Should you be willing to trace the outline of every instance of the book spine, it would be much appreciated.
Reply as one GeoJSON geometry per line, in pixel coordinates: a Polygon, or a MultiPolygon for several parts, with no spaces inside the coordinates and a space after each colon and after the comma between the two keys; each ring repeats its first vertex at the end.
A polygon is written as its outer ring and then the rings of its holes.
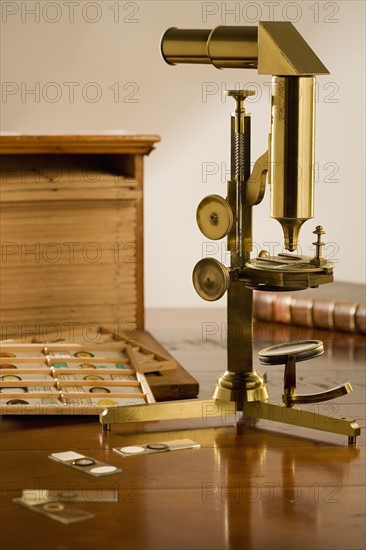
{"type": "Polygon", "coordinates": [[[366,304],[362,304],[335,300],[315,300],[314,298],[289,295],[285,293],[276,293],[258,291],[254,293],[254,304],[253,308],[254,316],[258,321],[273,322],[319,328],[329,330],[349,332],[366,334],[366,304]]]}

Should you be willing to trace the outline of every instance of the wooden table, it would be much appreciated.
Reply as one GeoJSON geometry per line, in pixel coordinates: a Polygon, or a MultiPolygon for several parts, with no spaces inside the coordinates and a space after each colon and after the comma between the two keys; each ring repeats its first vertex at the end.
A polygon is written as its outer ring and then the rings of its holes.
{"type": "MultiPolygon", "coordinates": [[[[345,437],[261,421],[238,436],[232,419],[184,420],[146,424],[115,425],[110,433],[103,433],[97,418],[5,417],[2,421],[1,458],[2,548],[7,550],[28,549],[82,550],[105,549],[208,550],[231,549],[362,550],[365,545],[365,338],[332,333],[316,334],[301,328],[303,338],[324,336],[327,353],[298,368],[299,391],[310,392],[350,380],[355,390],[351,395],[315,407],[324,414],[354,417],[363,429],[355,447],[348,447],[345,437]],[[94,500],[102,488],[112,490],[118,502],[99,503],[92,500],[74,505],[94,514],[94,518],[79,523],[64,525],[12,503],[26,489],[80,490],[94,500]],[[49,460],[50,453],[71,449],[123,468],[123,473],[103,478],[94,478],[49,460]],[[161,441],[187,437],[201,444],[201,449],[123,458],[112,452],[113,447],[161,441]]],[[[211,309],[147,312],[147,327],[201,383],[201,397],[208,397],[217,377],[225,368],[225,320],[224,311],[211,309]]],[[[276,341],[299,338],[299,331],[282,326],[255,325],[255,350],[260,349],[276,341]]],[[[277,365],[267,372],[271,400],[280,401],[283,367],[277,365]]]]}

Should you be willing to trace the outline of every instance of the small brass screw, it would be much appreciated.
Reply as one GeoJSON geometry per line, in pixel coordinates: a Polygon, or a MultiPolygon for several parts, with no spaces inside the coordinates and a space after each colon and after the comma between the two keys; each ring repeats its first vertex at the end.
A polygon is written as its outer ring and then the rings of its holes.
{"type": "Polygon", "coordinates": [[[237,100],[244,99],[248,98],[247,97],[255,95],[255,91],[251,90],[241,90],[235,89],[237,90],[225,90],[225,94],[228,96],[233,97],[237,100]]]}
{"type": "Polygon", "coordinates": [[[246,90],[242,89],[244,90],[227,90],[226,89],[225,94],[230,97],[233,97],[236,103],[236,112],[239,113],[243,113],[245,112],[244,103],[245,99],[248,97],[255,95],[255,91],[251,90],[246,90]]]}
{"type": "Polygon", "coordinates": [[[321,236],[325,233],[324,228],[320,225],[318,225],[313,232],[313,234],[317,235],[317,241],[312,243],[315,247],[316,248],[314,257],[311,261],[312,264],[319,266],[323,265],[325,263],[325,259],[323,258],[322,251],[323,247],[325,243],[321,241],[321,236]]]}
{"type": "Polygon", "coordinates": [[[210,221],[212,225],[217,225],[218,223],[218,215],[214,212],[212,212],[209,217],[210,221]]]}

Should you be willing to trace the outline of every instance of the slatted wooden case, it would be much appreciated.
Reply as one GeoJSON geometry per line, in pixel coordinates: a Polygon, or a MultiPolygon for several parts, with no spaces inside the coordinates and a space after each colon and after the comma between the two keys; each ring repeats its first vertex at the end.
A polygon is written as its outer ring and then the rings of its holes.
{"type": "Polygon", "coordinates": [[[1,237],[2,241],[1,302],[2,337],[9,338],[26,332],[52,329],[68,323],[98,323],[118,329],[133,325],[144,329],[143,250],[143,156],[151,151],[159,136],[104,135],[99,136],[6,136],[1,138],[1,237]]]}

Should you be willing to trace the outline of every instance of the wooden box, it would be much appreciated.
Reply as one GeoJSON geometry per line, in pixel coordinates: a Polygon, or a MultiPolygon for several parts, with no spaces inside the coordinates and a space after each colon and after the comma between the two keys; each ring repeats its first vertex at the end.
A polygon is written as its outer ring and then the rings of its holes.
{"type": "MultiPolygon", "coordinates": [[[[0,139],[1,165],[1,339],[27,341],[34,334],[37,341],[47,342],[48,334],[59,331],[61,340],[75,328],[86,325],[103,326],[114,332],[126,332],[130,337],[136,331],[152,345],[151,335],[145,333],[144,318],[143,253],[143,156],[149,154],[160,137],[152,135],[106,134],[102,135],[2,135],[0,139]]],[[[157,399],[188,398],[198,394],[198,383],[180,367],[175,371],[148,380],[157,399]]]]}

